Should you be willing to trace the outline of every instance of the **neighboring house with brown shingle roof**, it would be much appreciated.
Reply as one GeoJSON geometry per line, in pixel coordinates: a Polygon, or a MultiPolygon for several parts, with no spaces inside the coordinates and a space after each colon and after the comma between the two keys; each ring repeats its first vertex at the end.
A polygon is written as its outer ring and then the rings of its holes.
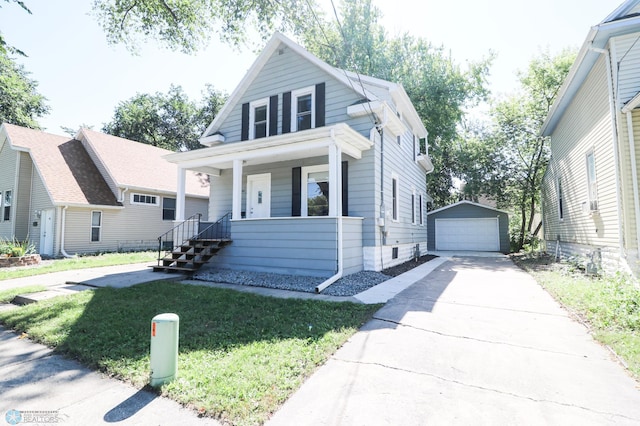
{"type": "MultiPolygon", "coordinates": [[[[4,123],[0,128],[0,238],[13,238],[31,241],[41,254],[51,256],[157,247],[157,237],[174,226],[176,206],[176,180],[179,168],[161,158],[171,151],[85,129],[80,130],[75,138],[64,137],[4,123]]],[[[185,208],[188,215],[200,213],[207,218],[209,186],[207,177],[188,171],[185,178],[185,208]]]]}

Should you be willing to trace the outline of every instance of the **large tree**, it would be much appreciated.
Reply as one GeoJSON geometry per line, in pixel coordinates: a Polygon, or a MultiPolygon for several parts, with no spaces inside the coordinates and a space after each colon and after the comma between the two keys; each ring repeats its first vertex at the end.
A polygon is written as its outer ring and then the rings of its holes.
{"type": "Polygon", "coordinates": [[[48,113],[49,108],[46,104],[46,98],[37,92],[37,82],[29,78],[29,74],[22,65],[18,64],[7,55],[7,53],[0,51],[0,123],[6,122],[26,127],[39,129],[40,127],[36,119],[48,113]]]}
{"type": "Polygon", "coordinates": [[[539,211],[540,186],[550,155],[547,139],[540,134],[542,125],[575,58],[575,52],[566,49],[554,57],[545,51],[530,62],[528,69],[520,74],[520,91],[496,102],[492,109],[492,126],[469,137],[461,143],[459,152],[460,176],[467,184],[465,188],[467,196],[487,195],[495,199],[499,206],[512,211],[512,248],[517,251],[536,234],[541,222],[535,222],[535,214],[539,211]]]}
{"type": "Polygon", "coordinates": [[[113,119],[102,128],[104,132],[117,136],[175,151],[196,149],[201,147],[198,139],[213,119],[225,101],[226,95],[207,84],[200,102],[190,100],[181,87],[172,85],[166,94],[158,92],[154,94],[137,94],[131,98],[120,103],[115,109],[113,119]]]}
{"type": "Polygon", "coordinates": [[[314,0],[123,0],[94,0],[93,12],[106,33],[108,41],[112,43],[123,43],[134,51],[141,41],[153,39],[170,48],[180,50],[186,53],[194,52],[206,44],[215,33],[224,41],[237,45],[247,40],[247,32],[254,28],[264,39],[276,30],[300,34],[314,24],[314,10],[320,9],[314,0]]]}
{"type": "MultiPolygon", "coordinates": [[[[4,38],[0,30],[0,53],[5,53],[3,54],[10,53],[17,54],[23,56],[27,56],[24,52],[17,48],[13,46],[8,44],[4,38]]],[[[5,2],[11,3],[15,3],[21,7],[25,11],[29,14],[33,14],[23,1],[19,0],[5,0],[5,2]]],[[[0,4],[0,8],[2,7],[0,4]]]]}
{"type": "Polygon", "coordinates": [[[427,177],[428,190],[436,205],[443,205],[449,202],[456,168],[452,145],[457,138],[459,128],[464,117],[466,108],[487,97],[486,78],[492,56],[477,63],[470,63],[465,71],[447,55],[444,47],[435,47],[425,39],[413,37],[407,34],[395,37],[389,36],[379,22],[382,13],[368,0],[346,0],[342,2],[340,16],[328,23],[324,23],[322,29],[305,33],[304,44],[309,50],[325,61],[337,67],[402,84],[429,132],[430,153],[436,170],[427,177]]]}

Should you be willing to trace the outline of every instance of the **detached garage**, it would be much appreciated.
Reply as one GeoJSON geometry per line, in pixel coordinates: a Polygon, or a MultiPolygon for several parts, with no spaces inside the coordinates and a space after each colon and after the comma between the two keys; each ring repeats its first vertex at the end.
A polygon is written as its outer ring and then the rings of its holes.
{"type": "Polygon", "coordinates": [[[480,251],[508,253],[510,249],[508,214],[501,210],[468,201],[461,201],[454,204],[429,212],[427,216],[428,244],[428,251],[480,251]]]}

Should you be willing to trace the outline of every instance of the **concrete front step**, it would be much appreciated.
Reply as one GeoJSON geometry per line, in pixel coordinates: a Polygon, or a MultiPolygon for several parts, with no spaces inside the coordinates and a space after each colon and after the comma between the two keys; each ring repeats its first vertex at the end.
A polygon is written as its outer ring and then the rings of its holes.
{"type": "Polygon", "coordinates": [[[26,294],[17,296],[12,300],[12,304],[17,305],[24,305],[50,299],[59,296],[73,294],[80,292],[80,291],[91,290],[96,287],[80,284],[62,284],[64,285],[52,286],[47,290],[39,292],[26,294]]]}

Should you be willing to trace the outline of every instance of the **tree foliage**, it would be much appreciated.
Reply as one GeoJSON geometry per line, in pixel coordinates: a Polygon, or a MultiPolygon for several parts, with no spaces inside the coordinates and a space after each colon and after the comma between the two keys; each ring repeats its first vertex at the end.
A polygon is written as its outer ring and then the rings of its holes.
{"type": "MultiPolygon", "coordinates": [[[[23,56],[27,56],[24,52],[17,48],[13,46],[8,44],[4,38],[0,30],[0,53],[6,54],[8,53],[17,54],[23,56]]],[[[5,0],[5,2],[11,3],[15,3],[25,11],[29,14],[33,14],[23,1],[19,0],[5,0]]],[[[2,7],[0,4],[0,8],[2,7]]]]}
{"type": "Polygon", "coordinates": [[[141,41],[153,39],[172,49],[177,49],[187,53],[194,52],[208,43],[212,35],[216,34],[224,41],[237,46],[247,40],[247,32],[253,28],[264,38],[268,37],[276,30],[300,34],[313,23],[314,9],[320,9],[314,0],[120,0],[93,0],[93,13],[104,30],[110,43],[123,43],[134,52],[141,41]]]}
{"type": "Polygon", "coordinates": [[[175,151],[196,149],[201,147],[198,139],[213,119],[225,101],[226,95],[207,84],[200,102],[190,100],[181,87],[172,85],[166,94],[158,92],[154,94],[137,94],[130,99],[120,103],[115,109],[112,121],[104,125],[103,130],[106,133],[175,151]]]}
{"type": "Polygon", "coordinates": [[[539,208],[541,183],[550,155],[547,139],[540,134],[542,125],[575,58],[575,53],[567,49],[554,57],[547,52],[542,53],[531,61],[526,72],[520,73],[520,91],[496,102],[491,111],[493,121],[490,128],[470,133],[460,145],[458,152],[458,162],[460,166],[460,177],[466,182],[465,191],[467,197],[487,195],[496,200],[499,206],[512,210],[512,240],[514,250],[520,250],[540,225],[535,222],[535,215],[539,208]]]}
{"type": "Polygon", "coordinates": [[[338,22],[325,23],[322,29],[306,33],[304,39],[305,47],[323,60],[336,67],[402,84],[429,133],[430,153],[435,169],[427,178],[429,192],[437,206],[447,204],[450,200],[456,166],[453,143],[457,140],[459,126],[465,116],[465,109],[486,98],[488,94],[486,87],[486,78],[493,55],[477,63],[471,63],[465,71],[447,55],[444,47],[435,47],[425,39],[413,37],[407,34],[394,37],[389,36],[379,22],[382,13],[368,0],[344,0],[338,22]]]}
{"type": "Polygon", "coordinates": [[[25,70],[23,66],[18,64],[13,60],[4,52],[0,52],[0,123],[4,122],[37,129],[41,128],[36,119],[48,113],[49,108],[46,104],[46,98],[37,92],[37,82],[29,78],[29,73],[25,70]]]}

